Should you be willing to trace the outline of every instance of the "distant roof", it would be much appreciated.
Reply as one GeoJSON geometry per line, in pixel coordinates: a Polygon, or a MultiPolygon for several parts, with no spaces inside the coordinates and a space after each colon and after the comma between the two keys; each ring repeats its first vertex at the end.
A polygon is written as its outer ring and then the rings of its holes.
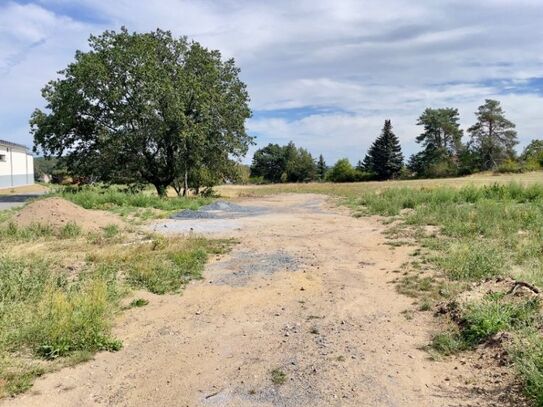
{"type": "Polygon", "coordinates": [[[14,147],[24,148],[23,149],[27,150],[29,149],[27,146],[20,144],[4,140],[0,139],[0,145],[4,145],[14,147]]]}

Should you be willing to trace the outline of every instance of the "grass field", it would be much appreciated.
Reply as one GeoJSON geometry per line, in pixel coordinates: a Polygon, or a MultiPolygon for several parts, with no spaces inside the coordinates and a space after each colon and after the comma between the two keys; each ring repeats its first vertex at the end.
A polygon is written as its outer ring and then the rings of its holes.
{"type": "Polygon", "coordinates": [[[492,173],[482,173],[460,178],[428,179],[378,182],[336,183],[312,183],[256,185],[228,185],[217,187],[217,192],[224,197],[258,196],[281,193],[318,193],[346,197],[352,197],[368,191],[379,191],[384,189],[400,187],[419,188],[432,188],[438,186],[445,186],[458,187],[466,185],[472,185],[476,186],[494,184],[492,183],[507,184],[513,182],[517,182],[524,185],[528,185],[536,183],[543,183],[543,172],[532,172],[521,174],[504,174],[496,175],[492,173]]]}

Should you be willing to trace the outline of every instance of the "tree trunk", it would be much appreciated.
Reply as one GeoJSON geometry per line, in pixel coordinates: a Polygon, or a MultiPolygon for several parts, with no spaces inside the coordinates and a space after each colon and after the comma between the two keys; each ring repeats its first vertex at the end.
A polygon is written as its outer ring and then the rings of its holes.
{"type": "Polygon", "coordinates": [[[157,191],[158,196],[162,198],[166,196],[166,186],[162,184],[154,184],[155,187],[157,191]]]}
{"type": "Polygon", "coordinates": [[[189,171],[185,170],[184,175],[183,196],[186,196],[188,191],[188,172],[189,171]]]}

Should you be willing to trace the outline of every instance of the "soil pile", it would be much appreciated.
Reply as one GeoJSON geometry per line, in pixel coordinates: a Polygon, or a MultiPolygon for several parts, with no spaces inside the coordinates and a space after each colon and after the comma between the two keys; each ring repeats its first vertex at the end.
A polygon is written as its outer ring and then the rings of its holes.
{"type": "Polygon", "coordinates": [[[13,221],[18,227],[27,227],[33,224],[39,224],[48,225],[54,228],[61,228],[70,223],[75,223],[85,231],[97,231],[104,227],[113,224],[119,226],[123,224],[122,220],[113,214],[102,211],[88,210],[74,204],[66,200],[59,198],[46,198],[46,199],[34,201],[27,205],[19,212],[14,216],[13,221]]]}

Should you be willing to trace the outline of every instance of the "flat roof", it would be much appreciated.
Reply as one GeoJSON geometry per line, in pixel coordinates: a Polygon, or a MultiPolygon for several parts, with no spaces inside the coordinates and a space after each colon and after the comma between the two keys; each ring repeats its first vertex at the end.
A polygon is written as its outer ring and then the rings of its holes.
{"type": "Polygon", "coordinates": [[[27,146],[20,144],[12,142],[5,140],[0,139],[0,145],[6,145],[6,146],[22,148],[26,150],[30,150],[29,149],[27,146]]]}

